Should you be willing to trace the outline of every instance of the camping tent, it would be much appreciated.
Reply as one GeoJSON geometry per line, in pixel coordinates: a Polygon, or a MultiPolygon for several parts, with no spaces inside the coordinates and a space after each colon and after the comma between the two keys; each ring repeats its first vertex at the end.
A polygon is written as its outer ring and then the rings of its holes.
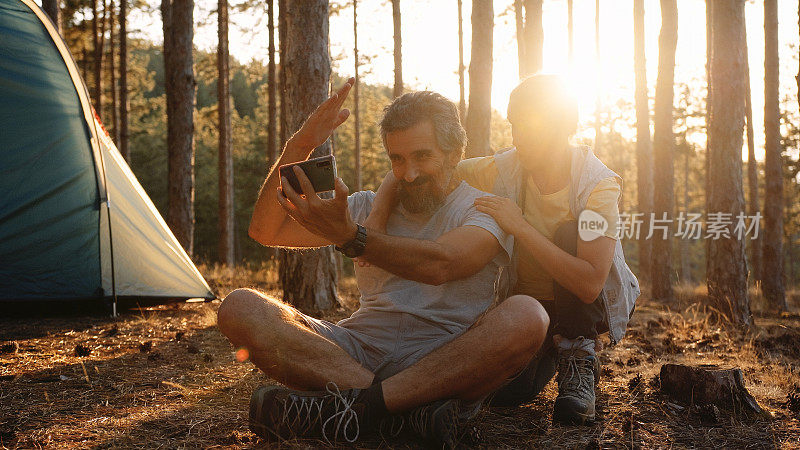
{"type": "Polygon", "coordinates": [[[175,238],[94,114],[85,85],[66,45],[45,13],[31,0],[0,0],[0,301],[71,300],[111,300],[115,308],[117,298],[132,297],[139,299],[214,298],[210,288],[175,238]]]}

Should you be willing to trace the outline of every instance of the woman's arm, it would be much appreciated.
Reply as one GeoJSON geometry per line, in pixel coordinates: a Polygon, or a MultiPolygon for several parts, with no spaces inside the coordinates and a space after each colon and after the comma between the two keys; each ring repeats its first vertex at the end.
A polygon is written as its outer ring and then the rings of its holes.
{"type": "Polygon", "coordinates": [[[378,189],[370,213],[362,225],[369,229],[373,229],[385,234],[388,219],[392,211],[397,204],[397,191],[398,181],[390,169],[378,189]]]}
{"type": "Polygon", "coordinates": [[[526,249],[539,263],[542,268],[559,284],[573,293],[586,303],[592,303],[599,295],[604,285],[610,270],[616,243],[614,239],[604,236],[599,237],[591,241],[577,240],[577,256],[573,256],[561,249],[545,237],[525,220],[519,207],[510,199],[500,197],[488,196],[475,199],[475,205],[478,210],[491,215],[506,232],[514,235],[517,244],[526,249]]]}

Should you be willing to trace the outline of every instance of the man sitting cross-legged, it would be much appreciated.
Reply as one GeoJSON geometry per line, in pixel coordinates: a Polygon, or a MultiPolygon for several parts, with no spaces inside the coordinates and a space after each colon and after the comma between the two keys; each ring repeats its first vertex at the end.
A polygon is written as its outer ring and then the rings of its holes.
{"type": "Polygon", "coordinates": [[[507,236],[490,216],[476,210],[472,202],[485,194],[463,183],[448,188],[452,172],[460,159],[466,138],[454,105],[437,93],[419,92],[403,95],[386,108],[380,127],[394,176],[400,180],[399,204],[391,213],[385,233],[361,227],[370,210],[375,193],[362,191],[348,197],[346,185],[337,178],[334,198],[319,198],[301,170],[296,170],[303,192],[297,193],[279,179],[278,165],[304,160],[348,117],[348,110],[339,110],[352,84],[351,80],[318,108],[287,144],[282,155],[262,186],[250,227],[250,235],[264,245],[286,247],[317,247],[334,244],[344,253],[366,263],[355,267],[361,299],[358,311],[336,324],[306,316],[292,307],[251,289],[237,289],[226,297],[218,311],[218,326],[235,346],[247,349],[250,359],[267,374],[290,388],[264,386],[251,396],[250,428],[262,437],[292,437],[311,436],[349,441],[374,428],[384,419],[404,417],[414,431],[452,447],[461,417],[525,366],[542,344],[550,320],[541,305],[530,296],[512,296],[493,308],[495,278],[501,265],[508,262],[511,245],[507,236]]]}

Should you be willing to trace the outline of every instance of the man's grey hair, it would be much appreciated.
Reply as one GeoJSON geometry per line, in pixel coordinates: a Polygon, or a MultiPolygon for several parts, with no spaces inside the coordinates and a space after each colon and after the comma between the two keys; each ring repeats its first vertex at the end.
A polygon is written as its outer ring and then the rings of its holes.
{"type": "Polygon", "coordinates": [[[467,141],[466,133],[460,122],[458,111],[455,104],[440,94],[429,91],[419,91],[417,92],[407,93],[397,98],[389,105],[384,108],[384,115],[379,124],[384,145],[386,145],[386,135],[392,132],[406,130],[426,120],[430,120],[433,126],[436,140],[439,147],[446,154],[456,153],[461,158],[467,141]]]}

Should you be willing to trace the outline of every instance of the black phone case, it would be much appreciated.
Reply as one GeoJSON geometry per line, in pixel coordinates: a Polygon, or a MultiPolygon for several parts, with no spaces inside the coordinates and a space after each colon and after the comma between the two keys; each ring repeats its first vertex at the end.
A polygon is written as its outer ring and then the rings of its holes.
{"type": "Polygon", "coordinates": [[[320,157],[296,163],[283,165],[279,169],[281,177],[286,178],[293,190],[298,193],[302,193],[301,187],[293,169],[294,166],[299,166],[304,172],[311,182],[316,193],[330,191],[335,189],[336,168],[335,159],[331,154],[326,156],[320,157]]]}

